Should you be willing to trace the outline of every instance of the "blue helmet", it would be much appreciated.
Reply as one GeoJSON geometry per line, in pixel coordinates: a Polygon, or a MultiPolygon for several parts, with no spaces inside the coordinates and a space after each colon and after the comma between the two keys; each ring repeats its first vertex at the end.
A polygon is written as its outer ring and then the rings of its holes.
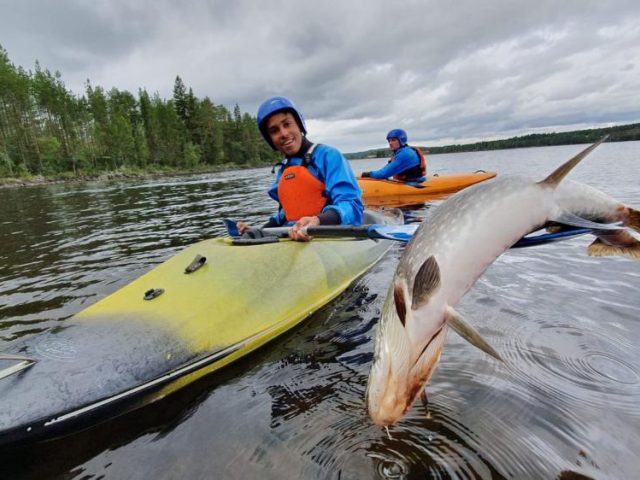
{"type": "Polygon", "coordinates": [[[299,112],[293,102],[285,97],[275,96],[264,101],[260,106],[257,113],[257,125],[265,141],[275,150],[276,150],[266,129],[266,121],[274,113],[285,111],[290,112],[294,117],[303,135],[307,133],[303,116],[299,112]]]}
{"type": "Polygon", "coordinates": [[[393,129],[388,132],[386,139],[389,140],[390,138],[394,138],[399,141],[400,147],[402,147],[406,146],[408,141],[406,132],[404,130],[400,129],[393,129]]]}

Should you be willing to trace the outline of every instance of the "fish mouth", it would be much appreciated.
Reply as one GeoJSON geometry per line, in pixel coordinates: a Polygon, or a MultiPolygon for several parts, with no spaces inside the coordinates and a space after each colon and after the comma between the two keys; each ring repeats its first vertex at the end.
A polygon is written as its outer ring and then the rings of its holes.
{"type": "Polygon", "coordinates": [[[386,369],[380,369],[377,373],[372,372],[367,393],[367,399],[369,414],[373,422],[377,425],[386,427],[398,422],[410,408],[423,389],[433,373],[441,355],[447,330],[447,325],[443,324],[430,339],[418,355],[410,367],[407,361],[405,365],[386,362],[386,369]]]}

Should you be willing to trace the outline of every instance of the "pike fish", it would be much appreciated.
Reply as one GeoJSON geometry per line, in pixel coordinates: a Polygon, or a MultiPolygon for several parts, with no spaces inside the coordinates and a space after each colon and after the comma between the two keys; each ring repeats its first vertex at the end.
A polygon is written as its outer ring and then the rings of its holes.
{"type": "Polygon", "coordinates": [[[622,222],[640,231],[637,212],[604,195],[596,195],[589,187],[574,183],[560,189],[561,181],[573,167],[604,141],[606,137],[584,150],[561,166],[541,182],[519,177],[501,177],[469,187],[444,201],[416,232],[403,253],[385,301],[376,334],[374,359],[367,386],[367,405],[370,417],[377,425],[388,426],[401,419],[428,382],[440,357],[448,328],[452,328],[471,343],[496,358],[501,357],[454,308],[461,298],[495,259],[522,237],[551,223],[597,229],[595,233],[606,245],[623,250],[628,247],[627,229],[618,225],[596,223],[600,221],[622,222]]]}

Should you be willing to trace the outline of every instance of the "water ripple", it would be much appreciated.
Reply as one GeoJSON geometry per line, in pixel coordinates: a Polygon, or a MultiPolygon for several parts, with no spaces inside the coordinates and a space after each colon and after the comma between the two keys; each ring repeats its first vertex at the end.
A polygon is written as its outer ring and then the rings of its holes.
{"type": "MultiPolygon", "coordinates": [[[[367,415],[364,398],[377,323],[402,247],[396,244],[392,252],[344,293],[297,328],[239,362],[165,401],[146,416],[143,410],[96,435],[92,431],[75,443],[66,439],[48,452],[30,449],[23,462],[0,458],[10,478],[186,478],[235,478],[378,479],[636,478],[640,444],[640,347],[640,269],[626,258],[589,258],[584,251],[591,240],[585,237],[555,244],[506,252],[491,266],[456,307],[504,357],[503,363],[487,356],[454,333],[449,333],[440,363],[428,387],[429,409],[418,403],[388,432],[372,424],[367,415]],[[32,475],[9,475],[25,467],[32,475]]],[[[0,349],[9,341],[64,325],[68,317],[138,277],[190,243],[223,233],[222,216],[261,224],[276,210],[264,193],[274,179],[268,168],[147,180],[48,185],[25,189],[0,189],[0,349]]],[[[432,171],[457,172],[485,169],[542,178],[578,150],[575,146],[429,156],[432,171]]],[[[637,161],[640,142],[603,145],[571,175],[636,206],[640,206],[637,161]]],[[[428,218],[439,202],[404,208],[407,217],[428,218]]],[[[377,160],[354,161],[357,171],[376,169],[377,160]]]]}

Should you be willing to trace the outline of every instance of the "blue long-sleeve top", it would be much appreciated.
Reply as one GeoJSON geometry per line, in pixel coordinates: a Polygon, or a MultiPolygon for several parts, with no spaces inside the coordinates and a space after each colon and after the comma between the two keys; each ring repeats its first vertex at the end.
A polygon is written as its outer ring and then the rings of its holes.
{"type": "MultiPolygon", "coordinates": [[[[340,224],[361,225],[363,216],[363,204],[361,198],[361,191],[350,165],[343,155],[336,148],[326,145],[318,144],[312,154],[312,162],[309,166],[309,172],[325,184],[325,191],[328,197],[327,205],[323,208],[322,213],[333,211],[340,217],[340,224]]],[[[268,192],[269,196],[279,203],[278,192],[278,184],[283,171],[288,166],[300,165],[304,163],[303,155],[286,158],[278,172],[276,178],[268,192]]],[[[269,224],[283,225],[288,222],[281,206],[277,213],[270,218],[269,224]]]]}
{"type": "MultiPolygon", "coordinates": [[[[394,152],[394,159],[381,168],[377,170],[369,172],[371,177],[377,179],[386,179],[403,172],[409,169],[420,165],[420,159],[417,153],[412,148],[407,145],[401,147],[394,152]]],[[[425,180],[423,176],[421,180],[425,180]]]]}

